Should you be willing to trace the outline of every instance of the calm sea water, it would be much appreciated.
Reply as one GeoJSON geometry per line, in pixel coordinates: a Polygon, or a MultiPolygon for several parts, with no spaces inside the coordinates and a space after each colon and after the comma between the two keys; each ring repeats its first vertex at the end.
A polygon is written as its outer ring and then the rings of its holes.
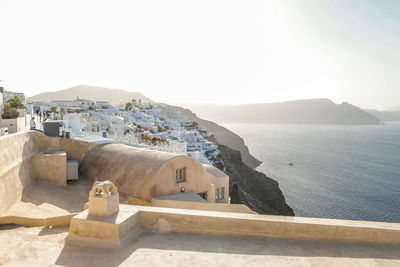
{"type": "Polygon", "coordinates": [[[278,181],[288,204],[294,209],[296,216],[365,220],[396,222],[400,222],[400,122],[383,125],[363,126],[333,126],[257,124],[224,124],[225,127],[240,135],[244,139],[252,154],[264,163],[256,169],[262,172],[278,181]],[[294,166],[289,166],[288,162],[294,162],[294,166]]]}

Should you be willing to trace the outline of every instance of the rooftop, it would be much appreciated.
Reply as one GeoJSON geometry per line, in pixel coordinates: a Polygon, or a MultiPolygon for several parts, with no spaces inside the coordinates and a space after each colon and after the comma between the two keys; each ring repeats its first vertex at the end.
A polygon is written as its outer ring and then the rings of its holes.
{"type": "MultiPolygon", "coordinates": [[[[125,266],[206,265],[267,265],[284,266],[292,265],[303,266],[317,265],[336,266],[400,266],[400,223],[387,223],[262,215],[247,213],[237,213],[207,209],[164,208],[156,206],[144,206],[120,204],[118,212],[106,217],[89,216],[84,206],[88,199],[88,193],[92,186],[92,181],[82,178],[63,187],[33,180],[30,164],[32,156],[51,149],[66,150],[71,157],[79,162],[96,146],[74,140],[50,138],[32,131],[0,138],[0,157],[2,161],[0,168],[0,265],[41,266],[55,265],[62,266],[125,266]],[[106,238],[115,232],[118,236],[118,242],[111,242],[106,238]],[[70,231],[70,223],[74,221],[77,231],[70,231]],[[94,227],[81,227],[86,224],[94,227]],[[17,224],[34,227],[16,226],[17,224]]],[[[170,198],[196,198],[193,194],[166,195],[170,198]]],[[[168,162],[171,158],[159,153],[150,153],[153,157],[160,156],[159,160],[168,162]]],[[[229,204],[208,204],[226,208],[229,204]]],[[[199,205],[207,206],[203,203],[189,203],[194,206],[199,205]]],[[[144,151],[137,151],[137,155],[141,155],[144,151]]]]}
{"type": "Polygon", "coordinates": [[[54,228],[35,227],[29,228],[7,225],[0,225],[0,243],[5,244],[0,251],[0,263],[4,265],[23,265],[46,266],[52,265],[63,266],[174,266],[182,265],[193,266],[257,266],[290,266],[398,266],[400,262],[399,246],[366,245],[315,241],[304,241],[273,239],[238,238],[214,235],[202,235],[167,233],[167,234],[146,231],[142,231],[137,238],[132,238],[124,246],[114,246],[91,240],[74,240],[68,238],[68,227],[54,228]]]}

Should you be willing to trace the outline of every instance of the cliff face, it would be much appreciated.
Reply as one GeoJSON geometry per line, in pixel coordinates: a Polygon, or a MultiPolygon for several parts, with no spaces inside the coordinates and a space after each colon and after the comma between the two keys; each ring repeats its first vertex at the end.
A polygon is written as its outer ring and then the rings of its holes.
{"type": "Polygon", "coordinates": [[[198,118],[194,113],[189,110],[178,107],[173,107],[184,116],[194,121],[207,128],[213,135],[208,138],[211,141],[218,144],[222,159],[226,167],[226,172],[230,177],[230,189],[231,203],[236,204],[244,204],[258,213],[263,214],[295,216],[293,210],[286,204],[285,199],[281,191],[277,182],[260,172],[254,170],[261,162],[252,156],[249,151],[242,138],[225,128],[213,122],[198,118]]]}
{"type": "Polygon", "coordinates": [[[243,203],[258,213],[263,214],[294,216],[293,210],[286,204],[285,199],[279,187],[279,183],[263,174],[250,168],[243,163],[240,152],[233,150],[228,147],[223,145],[219,145],[219,148],[226,167],[226,172],[230,178],[230,192],[232,193],[231,200],[232,204],[238,204],[243,203]],[[232,184],[236,183],[239,194],[240,200],[237,200],[237,196],[232,196],[237,193],[232,184]]]}
{"type": "Polygon", "coordinates": [[[187,117],[205,127],[213,134],[216,141],[216,143],[224,145],[232,149],[239,151],[242,157],[243,162],[250,168],[255,168],[261,164],[261,162],[251,155],[248,148],[245,144],[243,139],[238,135],[223,127],[211,121],[205,120],[197,117],[197,115],[188,109],[180,108],[182,107],[171,106],[176,110],[180,112],[183,116],[187,117]]]}

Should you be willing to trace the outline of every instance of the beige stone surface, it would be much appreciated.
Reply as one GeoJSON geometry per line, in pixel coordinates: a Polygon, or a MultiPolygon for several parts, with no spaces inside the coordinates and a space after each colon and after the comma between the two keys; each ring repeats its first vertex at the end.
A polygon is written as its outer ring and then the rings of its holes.
{"type": "Polygon", "coordinates": [[[98,216],[109,216],[119,211],[119,195],[117,187],[110,181],[98,182],[100,181],[95,181],[89,194],[89,204],[88,211],[89,215],[98,216]]]}
{"type": "MultiPolygon", "coordinates": [[[[120,212],[108,217],[94,217],[87,216],[87,210],[76,216],[72,220],[76,218],[79,225],[96,223],[100,220],[104,222],[118,224],[117,221],[124,221],[128,215],[137,218],[137,213],[142,228],[163,232],[170,232],[190,234],[204,234],[223,235],[239,237],[273,238],[286,239],[333,241],[344,242],[362,243],[393,244],[400,245],[400,224],[394,223],[360,222],[322,219],[299,218],[293,218],[282,216],[276,216],[197,210],[165,208],[144,206],[120,205],[120,212]]],[[[73,234],[84,237],[89,236],[107,239],[107,236],[102,236],[102,228],[87,230],[81,225],[73,234]],[[90,230],[90,236],[86,232],[90,230]]],[[[112,236],[119,236],[120,241],[127,235],[119,235],[119,229],[114,227],[109,230],[115,232],[112,236]]],[[[110,241],[115,242],[114,238],[110,241]]]]}
{"type": "Polygon", "coordinates": [[[136,148],[118,144],[108,144],[96,148],[90,151],[83,159],[80,167],[82,175],[90,179],[103,181],[110,180],[119,188],[119,191],[136,198],[150,202],[153,197],[180,193],[183,186],[186,192],[204,193],[211,190],[211,184],[209,176],[203,167],[197,160],[185,155],[180,155],[157,151],[151,151],[144,149],[136,148]],[[176,183],[176,169],[186,167],[186,182],[176,183]]]}
{"type": "Polygon", "coordinates": [[[34,181],[32,173],[32,169],[30,161],[31,156],[39,151],[39,150],[34,141],[33,135],[29,133],[18,133],[0,137],[0,213],[8,208],[20,199],[21,199],[23,190],[27,188],[34,181]]]}
{"type": "Polygon", "coordinates": [[[50,229],[41,227],[29,228],[9,226],[0,226],[0,242],[2,246],[0,250],[0,263],[5,266],[108,266],[207,266],[364,266],[400,266],[400,247],[393,246],[337,243],[327,242],[266,239],[238,238],[208,235],[164,234],[148,232],[143,232],[131,239],[121,246],[108,245],[101,242],[88,240],[75,240],[68,238],[68,228],[54,228],[50,229]]]}
{"type": "Polygon", "coordinates": [[[120,209],[118,212],[106,217],[102,216],[96,216],[90,215],[88,210],[86,210],[72,218],[70,228],[70,232],[71,236],[74,236],[106,240],[117,244],[121,243],[124,239],[135,231],[134,229],[140,227],[138,209],[130,207],[122,204],[120,209]]]}
{"type": "MultiPolygon", "coordinates": [[[[214,211],[228,212],[239,213],[244,213],[257,214],[246,206],[242,204],[236,204],[214,203],[210,203],[192,202],[184,201],[166,200],[162,200],[153,198],[151,202],[151,206],[170,208],[187,209],[203,210],[214,211]]],[[[126,204],[131,204],[135,205],[135,202],[126,204]]]]}
{"type": "Polygon", "coordinates": [[[43,134],[34,131],[35,135],[35,142],[41,151],[50,150],[61,150],[66,151],[68,160],[76,160],[79,164],[83,158],[87,153],[89,151],[99,145],[93,143],[74,140],[75,139],[69,139],[49,137],[43,134]]]}
{"type": "Polygon", "coordinates": [[[215,188],[224,188],[224,198],[216,202],[220,203],[225,203],[229,204],[229,176],[217,168],[211,165],[207,164],[203,164],[203,166],[207,172],[210,178],[212,184],[214,184],[215,188]]]}
{"type": "Polygon", "coordinates": [[[135,205],[146,206],[150,206],[152,205],[151,202],[144,201],[136,198],[130,197],[128,197],[128,198],[124,204],[135,205]]]}
{"type": "Polygon", "coordinates": [[[51,150],[45,150],[47,151],[42,151],[32,156],[31,160],[32,164],[33,172],[35,179],[46,182],[54,184],[61,186],[67,186],[67,156],[65,151],[51,150]]]}
{"type": "Polygon", "coordinates": [[[150,228],[157,230],[157,222],[161,220],[168,222],[172,232],[191,233],[203,233],[238,236],[265,238],[279,238],[309,240],[315,240],[368,243],[393,244],[400,245],[400,223],[392,223],[339,220],[295,217],[260,215],[221,212],[148,207],[140,206],[140,213],[141,227],[150,228]]]}
{"type": "Polygon", "coordinates": [[[21,199],[6,210],[0,213],[0,224],[9,223],[16,223],[27,226],[52,225],[57,224],[53,221],[61,220],[62,225],[69,224],[71,217],[82,211],[84,205],[88,200],[88,194],[91,187],[91,182],[85,179],[80,179],[79,181],[69,184],[68,187],[62,187],[55,185],[37,181],[33,182],[29,188],[24,193],[21,199]]]}
{"type": "Polygon", "coordinates": [[[28,189],[30,185],[34,182],[34,176],[31,161],[31,157],[40,151],[49,150],[63,150],[67,152],[67,158],[76,160],[79,162],[88,151],[97,146],[95,144],[68,139],[52,138],[40,133],[36,131],[28,131],[0,137],[0,214],[21,199],[24,191],[28,189]]]}
{"type": "Polygon", "coordinates": [[[119,206],[119,196],[118,194],[114,194],[107,198],[102,198],[91,196],[89,196],[89,213],[94,216],[109,216],[113,214],[114,213],[118,212],[119,206]]]}

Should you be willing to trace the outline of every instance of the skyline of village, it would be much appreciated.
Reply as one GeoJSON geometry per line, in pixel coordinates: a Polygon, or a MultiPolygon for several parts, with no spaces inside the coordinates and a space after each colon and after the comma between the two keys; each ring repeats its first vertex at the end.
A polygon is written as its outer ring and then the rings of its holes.
{"type": "MultiPolygon", "coordinates": [[[[24,127],[18,128],[20,132],[28,127],[28,121],[35,117],[35,128],[43,131],[43,122],[49,120],[62,121],[61,131],[67,131],[69,137],[77,140],[101,143],[114,142],[119,142],[127,145],[189,155],[204,164],[210,164],[218,166],[223,170],[223,164],[217,159],[219,152],[217,146],[205,138],[210,137],[207,129],[196,124],[167,105],[163,104],[144,102],[140,99],[132,99],[127,103],[114,106],[107,101],[93,101],[88,99],[62,100],[53,100],[49,102],[41,101],[28,101],[23,94],[5,91],[3,103],[7,103],[14,95],[20,97],[24,104],[27,112],[21,112],[20,116],[25,117],[24,127]]],[[[11,127],[9,134],[14,132],[11,127]]]]}

